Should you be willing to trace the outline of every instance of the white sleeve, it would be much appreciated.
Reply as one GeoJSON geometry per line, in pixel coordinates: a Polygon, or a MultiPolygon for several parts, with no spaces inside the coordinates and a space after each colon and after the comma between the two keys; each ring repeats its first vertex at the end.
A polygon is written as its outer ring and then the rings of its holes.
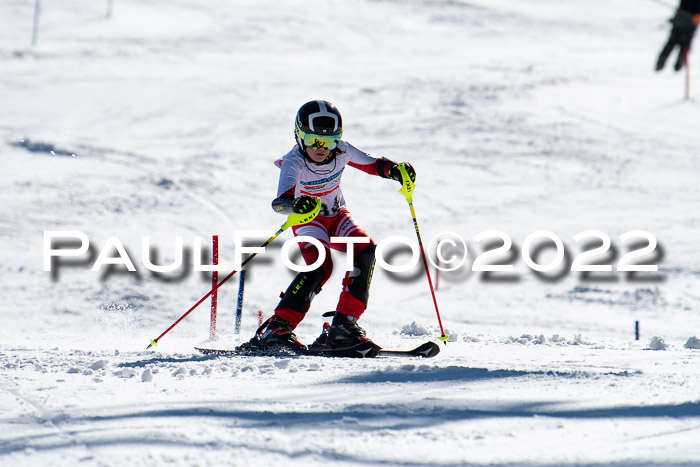
{"type": "Polygon", "coordinates": [[[346,142],[345,143],[346,148],[344,148],[348,157],[348,161],[358,165],[368,165],[373,164],[379,159],[365,152],[346,142]]]}
{"type": "Polygon", "coordinates": [[[278,198],[285,194],[287,194],[291,191],[292,196],[296,196],[295,194],[298,181],[299,168],[292,157],[285,157],[282,164],[278,186],[277,195],[278,198]]]}

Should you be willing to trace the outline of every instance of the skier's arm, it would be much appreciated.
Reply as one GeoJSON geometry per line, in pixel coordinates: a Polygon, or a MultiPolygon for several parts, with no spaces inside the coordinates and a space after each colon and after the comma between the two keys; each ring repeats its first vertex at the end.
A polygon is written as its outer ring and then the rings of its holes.
{"type": "MultiPolygon", "coordinates": [[[[376,175],[385,178],[390,178],[401,182],[401,175],[398,169],[398,164],[386,158],[376,158],[356,148],[348,143],[347,146],[347,152],[350,156],[350,160],[347,164],[353,167],[372,175],[376,175]]],[[[411,180],[415,182],[415,170],[410,164],[404,163],[411,180]]]]}
{"type": "Polygon", "coordinates": [[[280,176],[278,186],[277,197],[272,201],[271,206],[274,211],[285,215],[293,212],[293,207],[295,196],[296,186],[298,179],[298,169],[291,158],[284,157],[277,166],[280,167],[280,176]]]}
{"type": "Polygon", "coordinates": [[[355,162],[349,162],[348,165],[363,171],[371,175],[375,175],[384,178],[390,178],[389,171],[392,167],[397,164],[385,158],[381,158],[379,159],[375,159],[374,161],[367,164],[359,164],[355,162]]]}
{"type": "Polygon", "coordinates": [[[274,211],[283,214],[288,214],[292,213],[293,206],[294,202],[294,197],[290,198],[278,197],[273,200],[271,204],[274,211]]]}
{"type": "MultiPolygon", "coordinates": [[[[351,162],[349,165],[372,175],[377,175],[383,178],[390,178],[398,181],[402,184],[402,179],[400,171],[398,169],[398,164],[387,159],[382,158],[377,160],[374,164],[358,165],[351,162]]],[[[405,166],[409,176],[414,183],[416,176],[415,170],[410,163],[403,163],[405,166]]]]}
{"type": "Polygon", "coordinates": [[[298,181],[298,167],[290,157],[290,160],[283,160],[278,187],[278,195],[271,203],[274,211],[286,215],[292,213],[307,213],[313,211],[317,202],[312,196],[303,195],[295,198],[296,189],[296,185],[298,181]]]}
{"type": "Polygon", "coordinates": [[[272,202],[272,206],[275,211],[282,214],[299,213],[310,213],[316,206],[317,202],[315,198],[307,195],[303,195],[296,198],[285,198],[281,197],[275,198],[272,202]]]}

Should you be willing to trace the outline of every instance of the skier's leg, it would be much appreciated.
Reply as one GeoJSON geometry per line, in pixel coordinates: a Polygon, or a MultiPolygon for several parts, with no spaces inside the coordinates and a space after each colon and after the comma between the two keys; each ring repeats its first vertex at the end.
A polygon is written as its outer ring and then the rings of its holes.
{"type": "Polygon", "coordinates": [[[678,38],[679,48],[679,52],[674,68],[675,71],[679,71],[684,67],[682,66],[687,66],[686,60],[690,49],[690,45],[695,31],[695,27],[689,27],[684,29],[679,33],[678,38]]]}
{"type": "Polygon", "coordinates": [[[686,53],[688,49],[690,36],[689,35],[689,31],[686,29],[679,29],[677,36],[678,49],[678,53],[676,61],[674,65],[674,70],[677,72],[681,70],[685,64],[686,53]]]}
{"type": "Polygon", "coordinates": [[[339,215],[337,221],[332,225],[330,230],[334,237],[353,237],[366,239],[364,243],[332,243],[333,248],[342,251],[352,248],[353,262],[353,269],[347,272],[343,281],[343,285],[336,311],[343,314],[358,318],[362,315],[367,305],[371,280],[375,262],[375,253],[376,246],[374,242],[364,229],[356,222],[347,210],[343,210],[339,215]]]}
{"type": "MultiPolygon", "coordinates": [[[[264,346],[272,344],[284,345],[293,347],[302,345],[298,341],[292,331],[304,317],[314,296],[320,291],[322,286],[330,276],[332,271],[332,261],[328,247],[329,241],[328,229],[321,222],[313,221],[307,224],[293,228],[295,236],[301,235],[313,237],[320,241],[326,254],[324,262],[318,267],[311,271],[298,273],[282,296],[280,301],[275,310],[274,315],[256,332],[257,345],[264,346]]],[[[319,250],[312,244],[304,242],[299,244],[302,255],[307,265],[315,263],[319,256],[319,250]]]]}
{"type": "Polygon", "coordinates": [[[354,245],[354,253],[353,270],[347,272],[342,283],[343,285],[336,311],[343,314],[358,318],[364,313],[369,299],[369,290],[371,283],[375,262],[375,254],[376,246],[370,237],[370,243],[354,245]]]}
{"type": "Polygon", "coordinates": [[[668,40],[661,51],[657,60],[656,69],[657,71],[662,70],[664,66],[666,61],[673,49],[677,44],[677,32],[675,28],[671,32],[668,40]]]}
{"type": "MultiPolygon", "coordinates": [[[[331,275],[333,266],[329,248],[325,248],[325,259],[319,267],[311,271],[298,273],[287,289],[283,294],[281,299],[275,310],[275,315],[287,321],[295,328],[304,317],[310,306],[312,299],[320,292],[322,287],[331,275]]],[[[304,259],[307,265],[315,263],[319,257],[319,253],[314,245],[307,243],[300,244],[304,259]]]]}
{"type": "Polygon", "coordinates": [[[354,257],[354,270],[348,272],[343,282],[343,287],[333,320],[328,330],[317,342],[334,347],[352,345],[371,341],[366,336],[366,331],[356,322],[366,309],[369,296],[369,291],[375,260],[374,254],[376,246],[373,242],[368,244],[355,245],[355,251],[359,251],[354,257]]]}
{"type": "MultiPolygon", "coordinates": [[[[347,211],[344,211],[332,231],[336,237],[360,237],[368,239],[366,243],[354,243],[346,248],[352,248],[353,260],[353,270],[347,272],[343,281],[343,287],[332,323],[329,329],[317,339],[317,343],[333,346],[344,346],[369,341],[364,330],[357,324],[357,320],[365,311],[369,296],[369,290],[375,262],[375,254],[376,245],[366,232],[357,224],[347,211]]],[[[334,244],[334,248],[345,250],[346,244],[334,244]]]]}
{"type": "Polygon", "coordinates": [[[684,47],[679,47],[679,50],[678,55],[676,61],[674,65],[674,71],[678,72],[682,69],[685,64],[685,60],[686,54],[687,49],[683,48],[684,47]]]}

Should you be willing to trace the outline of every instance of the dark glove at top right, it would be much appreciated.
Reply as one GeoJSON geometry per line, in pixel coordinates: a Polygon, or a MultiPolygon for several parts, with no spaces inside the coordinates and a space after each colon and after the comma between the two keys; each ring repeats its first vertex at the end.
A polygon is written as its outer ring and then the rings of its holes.
{"type": "MultiPolygon", "coordinates": [[[[398,163],[389,169],[388,173],[389,177],[393,179],[398,181],[403,184],[402,176],[398,166],[398,163]]],[[[407,163],[403,163],[406,169],[406,171],[410,178],[412,182],[415,182],[416,177],[416,173],[414,169],[411,164],[407,163]]]]}

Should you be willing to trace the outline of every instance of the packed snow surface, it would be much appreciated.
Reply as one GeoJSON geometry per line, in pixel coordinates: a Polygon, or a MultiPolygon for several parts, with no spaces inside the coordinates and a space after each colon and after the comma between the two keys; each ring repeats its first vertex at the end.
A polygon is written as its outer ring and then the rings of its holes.
{"type": "MultiPolygon", "coordinates": [[[[700,313],[700,200],[699,55],[690,53],[690,99],[684,99],[686,73],[652,72],[656,56],[668,34],[672,5],[656,1],[459,0],[255,1],[192,0],[42,1],[35,46],[31,46],[34,1],[0,2],[0,154],[2,158],[0,218],[0,465],[137,465],[700,465],[700,313]],[[211,289],[210,273],[193,271],[197,264],[211,264],[211,236],[220,235],[220,260],[232,271],[236,232],[259,231],[246,245],[259,245],[285,221],[270,208],[280,172],[272,163],[291,148],[294,114],[300,105],[311,99],[329,99],[343,112],[345,140],[375,155],[413,163],[418,175],[413,202],[425,247],[434,258],[438,233],[464,238],[469,253],[462,267],[433,276],[440,313],[449,340],[435,359],[367,359],[216,357],[196,353],[195,344],[229,348],[249,339],[258,326],[258,310],[268,317],[293,275],[280,261],[281,245],[292,236],[286,231],[247,269],[241,333],[234,333],[238,275],[221,287],[216,341],[209,342],[210,316],[208,299],[149,350],[145,347],[211,289]],[[86,253],[45,262],[45,232],[82,232],[90,242],[86,253]],[[570,271],[582,253],[604,246],[606,237],[612,246],[576,264],[611,265],[611,271],[570,271]],[[170,272],[151,272],[146,264],[173,264],[182,250],[183,265],[170,272]],[[474,272],[477,263],[513,265],[512,272],[474,272]],[[658,271],[619,272],[620,264],[657,265],[658,271]],[[562,241],[560,261],[544,230],[562,241]]],[[[401,274],[376,267],[368,310],[361,320],[370,337],[386,348],[411,348],[440,336],[436,313],[421,262],[401,274]]],[[[343,184],[350,211],[378,243],[394,235],[416,240],[413,219],[397,183],[347,168],[343,184]]],[[[335,271],[296,332],[309,343],[321,332],[324,312],[335,308],[346,258],[338,254],[335,271]]],[[[447,260],[458,258],[460,241],[442,248],[447,260]]],[[[395,250],[392,261],[400,265],[411,258],[406,250],[395,250]]],[[[61,249],[77,248],[76,238],[64,238],[61,249]]]]}

